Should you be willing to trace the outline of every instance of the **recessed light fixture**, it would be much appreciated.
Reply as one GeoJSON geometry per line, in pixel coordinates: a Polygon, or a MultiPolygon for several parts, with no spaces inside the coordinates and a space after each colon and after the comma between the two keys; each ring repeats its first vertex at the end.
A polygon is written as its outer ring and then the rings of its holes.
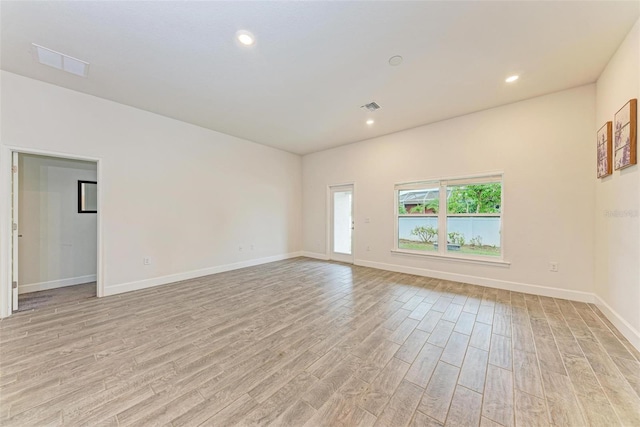
{"type": "Polygon", "coordinates": [[[372,119],[368,119],[366,122],[366,124],[370,126],[374,124],[376,122],[372,119]]]}
{"type": "Polygon", "coordinates": [[[39,45],[32,43],[34,58],[40,63],[57,69],[62,70],[81,77],[87,77],[89,65],[89,63],[52,50],[39,45]]]}
{"type": "Polygon", "coordinates": [[[510,83],[512,83],[519,79],[519,76],[517,75],[512,75],[505,79],[505,82],[510,83]]]}
{"type": "Polygon", "coordinates": [[[248,46],[252,46],[255,42],[255,38],[252,33],[249,32],[244,30],[241,30],[236,33],[237,40],[243,45],[248,46]]]}
{"type": "Polygon", "coordinates": [[[395,55],[390,58],[389,61],[388,61],[391,66],[397,66],[401,64],[403,60],[403,57],[399,55],[395,55]]]}

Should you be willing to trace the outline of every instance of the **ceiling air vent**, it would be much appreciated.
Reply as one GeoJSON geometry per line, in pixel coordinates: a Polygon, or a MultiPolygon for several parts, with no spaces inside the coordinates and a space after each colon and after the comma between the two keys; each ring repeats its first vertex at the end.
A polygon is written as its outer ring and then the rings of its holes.
{"type": "Polygon", "coordinates": [[[87,77],[89,63],[69,56],[36,44],[32,42],[32,52],[36,60],[42,64],[65,71],[78,76],[87,77]]]}
{"type": "Polygon", "coordinates": [[[373,112],[381,108],[376,102],[371,102],[360,107],[372,112],[373,112]]]}

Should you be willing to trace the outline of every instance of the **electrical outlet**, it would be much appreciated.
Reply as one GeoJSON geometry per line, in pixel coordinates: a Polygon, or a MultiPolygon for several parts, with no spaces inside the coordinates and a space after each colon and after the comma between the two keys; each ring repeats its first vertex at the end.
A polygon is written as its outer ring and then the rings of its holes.
{"type": "Polygon", "coordinates": [[[366,251],[370,251],[370,246],[367,246],[366,249],[366,251]]]}
{"type": "Polygon", "coordinates": [[[144,257],[143,260],[143,265],[151,265],[151,258],[149,257],[144,257]]]}
{"type": "Polygon", "coordinates": [[[252,250],[254,250],[254,246],[252,243],[250,246],[250,250],[254,251],[252,250]]]}
{"type": "Polygon", "coordinates": [[[549,265],[549,270],[552,272],[558,272],[558,263],[556,262],[550,262],[549,265]]]}
{"type": "Polygon", "coordinates": [[[238,249],[241,253],[243,250],[243,246],[239,246],[238,249]]]}

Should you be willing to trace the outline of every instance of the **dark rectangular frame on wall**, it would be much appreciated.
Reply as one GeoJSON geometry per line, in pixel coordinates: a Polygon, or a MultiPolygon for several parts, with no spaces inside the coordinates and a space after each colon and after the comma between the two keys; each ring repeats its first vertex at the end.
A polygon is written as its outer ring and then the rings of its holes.
{"type": "Polygon", "coordinates": [[[612,174],[612,122],[608,121],[605,125],[600,128],[597,133],[597,178],[603,178],[612,174]]]}
{"type": "Polygon", "coordinates": [[[631,99],[615,114],[613,127],[614,141],[614,161],[615,169],[618,170],[637,164],[637,99],[631,99]]]}
{"type": "MultiPolygon", "coordinates": [[[[97,182],[95,181],[78,180],[78,192],[77,196],[78,204],[78,213],[97,213],[97,209],[95,210],[88,210],[84,208],[83,204],[83,200],[82,196],[83,192],[83,185],[88,184],[95,184],[97,187],[97,182]]],[[[96,200],[97,202],[97,197],[96,200]]]]}

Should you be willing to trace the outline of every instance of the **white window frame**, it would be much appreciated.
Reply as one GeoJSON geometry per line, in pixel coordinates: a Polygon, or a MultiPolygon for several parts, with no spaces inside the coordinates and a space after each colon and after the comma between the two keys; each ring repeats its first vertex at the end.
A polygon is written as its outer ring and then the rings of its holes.
{"type": "Polygon", "coordinates": [[[459,261],[484,264],[491,264],[506,266],[511,264],[505,260],[504,231],[504,221],[505,206],[504,201],[505,189],[503,172],[494,172],[479,175],[433,179],[395,184],[394,189],[394,246],[391,252],[396,254],[435,258],[444,260],[459,261]],[[500,182],[501,187],[500,232],[500,256],[473,255],[465,254],[459,255],[454,252],[447,250],[447,216],[496,216],[496,214],[448,214],[447,197],[447,187],[455,185],[466,185],[487,183],[500,182]],[[405,215],[399,213],[399,192],[414,189],[434,188],[439,186],[439,208],[437,214],[421,215],[425,217],[438,217],[438,251],[422,251],[399,248],[399,219],[405,215]]]}

